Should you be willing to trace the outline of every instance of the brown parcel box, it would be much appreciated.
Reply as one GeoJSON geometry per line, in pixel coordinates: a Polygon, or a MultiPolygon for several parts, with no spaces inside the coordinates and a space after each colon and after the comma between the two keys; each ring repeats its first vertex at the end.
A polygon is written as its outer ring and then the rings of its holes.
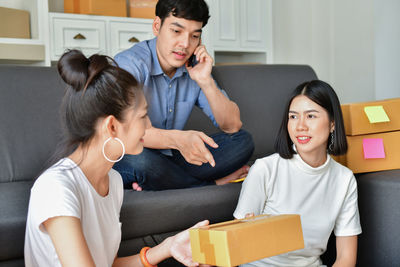
{"type": "Polygon", "coordinates": [[[345,127],[346,135],[352,135],[370,134],[374,133],[396,131],[400,130],[400,98],[390,99],[381,101],[365,102],[356,103],[348,104],[342,104],[342,109],[345,127]],[[390,120],[389,122],[370,123],[370,122],[363,108],[369,106],[382,106],[390,120]]]}
{"type": "Polygon", "coordinates": [[[155,8],[158,1],[159,0],[130,0],[129,3],[130,7],[129,8],[129,15],[130,17],[155,19],[155,8]]]}
{"type": "Polygon", "coordinates": [[[0,19],[1,17],[0,26],[0,37],[9,38],[30,38],[30,15],[28,11],[9,8],[0,7],[0,19]]]}
{"type": "Polygon", "coordinates": [[[127,9],[126,0],[64,0],[64,13],[71,13],[86,14],[95,15],[114,16],[127,17],[127,9]]]}
{"type": "Polygon", "coordinates": [[[234,266],[287,252],[304,248],[304,243],[300,219],[299,215],[261,215],[251,218],[236,220],[210,225],[209,227],[189,229],[193,261],[200,263],[221,266],[234,266]]]}
{"type": "Polygon", "coordinates": [[[355,173],[360,173],[396,169],[400,169],[400,131],[396,131],[394,132],[390,132],[374,134],[354,136],[347,136],[348,146],[348,150],[346,154],[338,157],[334,157],[335,160],[350,169],[355,173]],[[385,158],[370,158],[366,159],[364,158],[363,141],[366,138],[379,138],[383,139],[383,143],[385,155],[385,158]]]}

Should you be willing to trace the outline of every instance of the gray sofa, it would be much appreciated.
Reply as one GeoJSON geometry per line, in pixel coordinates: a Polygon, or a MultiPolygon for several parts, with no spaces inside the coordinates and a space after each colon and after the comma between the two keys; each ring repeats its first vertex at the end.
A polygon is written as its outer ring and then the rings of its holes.
{"type": "MultiPolygon", "coordinates": [[[[23,266],[23,251],[26,217],[31,186],[58,142],[61,133],[58,112],[64,86],[54,68],[11,66],[1,65],[0,71],[0,266],[23,266]]],[[[119,253],[121,256],[136,253],[145,245],[152,246],[160,242],[166,237],[186,228],[203,219],[208,219],[213,223],[231,219],[239,195],[241,184],[231,184],[223,186],[216,186],[155,192],[140,192],[126,191],[121,213],[122,229],[122,241],[119,253]]],[[[255,144],[253,160],[273,153],[273,145],[288,94],[299,83],[316,78],[314,71],[309,66],[279,65],[214,66],[213,74],[220,86],[226,90],[231,98],[238,103],[245,129],[252,133],[255,144]]],[[[400,221],[400,170],[395,170],[358,175],[360,212],[363,232],[359,239],[358,266],[400,266],[400,229],[397,225],[400,221]]],[[[200,111],[195,109],[186,128],[193,129],[205,129],[208,134],[217,131],[200,111]]],[[[324,262],[330,266],[335,257],[334,239],[332,238],[327,251],[323,256],[324,262]]],[[[178,266],[174,260],[168,260],[159,266],[178,266]]]]}

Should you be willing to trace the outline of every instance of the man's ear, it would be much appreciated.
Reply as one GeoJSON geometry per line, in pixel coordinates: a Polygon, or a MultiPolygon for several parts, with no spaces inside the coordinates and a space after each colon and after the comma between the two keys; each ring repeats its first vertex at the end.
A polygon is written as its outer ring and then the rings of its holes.
{"type": "Polygon", "coordinates": [[[161,28],[161,24],[162,22],[160,17],[156,16],[153,22],[152,27],[153,32],[154,36],[158,36],[159,32],[161,28]]]}

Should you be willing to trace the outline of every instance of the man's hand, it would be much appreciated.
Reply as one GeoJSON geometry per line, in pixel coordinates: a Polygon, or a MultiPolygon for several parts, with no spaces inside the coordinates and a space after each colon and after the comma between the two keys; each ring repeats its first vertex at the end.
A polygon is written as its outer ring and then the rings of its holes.
{"type": "Polygon", "coordinates": [[[187,61],[186,63],[186,67],[188,71],[191,78],[192,79],[198,83],[201,88],[201,84],[205,82],[205,81],[210,82],[210,78],[212,81],[211,75],[213,60],[211,56],[208,53],[204,45],[200,45],[195,49],[194,54],[198,63],[193,67],[189,67],[187,61]]]}
{"type": "Polygon", "coordinates": [[[180,131],[179,137],[176,140],[176,144],[177,148],[180,152],[187,162],[200,166],[204,163],[209,163],[213,167],[215,166],[215,162],[213,157],[211,153],[205,145],[205,143],[214,148],[217,148],[218,146],[214,141],[214,140],[202,132],[196,131],[180,131]]]}

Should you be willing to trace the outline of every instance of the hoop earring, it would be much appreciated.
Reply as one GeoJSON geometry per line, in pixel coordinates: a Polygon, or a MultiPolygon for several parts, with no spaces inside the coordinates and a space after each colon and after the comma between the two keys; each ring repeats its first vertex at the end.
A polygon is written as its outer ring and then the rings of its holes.
{"type": "Polygon", "coordinates": [[[113,138],[117,141],[121,144],[122,148],[123,152],[122,150],[122,155],[116,160],[112,160],[108,158],[105,154],[105,146],[112,138],[110,137],[103,143],[102,152],[104,157],[107,161],[112,162],[114,163],[119,161],[124,157],[125,151],[125,147],[122,141],[118,138],[113,138]]]}
{"type": "Polygon", "coordinates": [[[333,152],[331,151],[333,151],[334,143],[334,131],[332,131],[331,134],[331,138],[330,143],[328,147],[329,151],[333,152]]]}

